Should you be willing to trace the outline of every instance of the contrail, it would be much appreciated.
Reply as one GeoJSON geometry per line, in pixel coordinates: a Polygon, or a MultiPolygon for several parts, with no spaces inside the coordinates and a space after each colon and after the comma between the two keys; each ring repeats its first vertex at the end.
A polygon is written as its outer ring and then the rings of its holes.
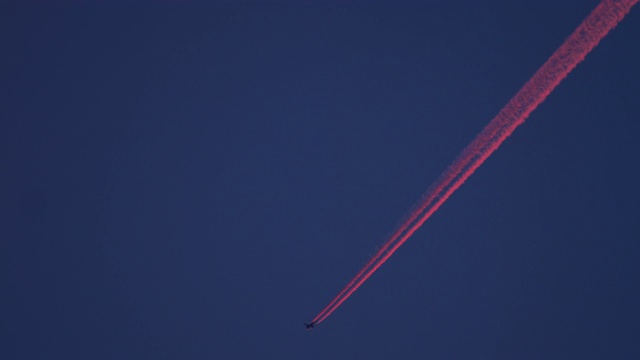
{"type": "Polygon", "coordinates": [[[421,199],[412,209],[407,217],[386,242],[334,299],[313,319],[312,324],[319,324],[329,316],[367,280],[468,178],[513,132],[547,97],[557,86],[585,57],[628,13],[639,0],[603,0],[542,66],[533,76],[482,131],[461,153],[456,159],[423,195],[421,199]]]}

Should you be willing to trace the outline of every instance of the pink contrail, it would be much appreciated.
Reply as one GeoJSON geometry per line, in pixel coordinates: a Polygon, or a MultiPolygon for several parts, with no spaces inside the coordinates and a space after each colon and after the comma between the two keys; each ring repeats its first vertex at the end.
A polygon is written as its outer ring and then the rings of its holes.
{"type": "Polygon", "coordinates": [[[603,0],[542,66],[498,114],[464,150],[427,191],[394,233],[337,296],[314,318],[313,323],[320,324],[348,298],[424,223],[513,132],[547,97],[555,88],[585,57],[626,15],[639,0],[603,0]]]}

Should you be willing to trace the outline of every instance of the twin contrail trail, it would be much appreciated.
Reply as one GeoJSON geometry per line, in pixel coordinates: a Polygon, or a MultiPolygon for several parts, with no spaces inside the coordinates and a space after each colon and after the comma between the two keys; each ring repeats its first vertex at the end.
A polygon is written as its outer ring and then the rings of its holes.
{"type": "Polygon", "coordinates": [[[421,199],[412,209],[407,217],[386,242],[334,299],[313,319],[311,326],[321,323],[347,299],[424,223],[513,132],[547,97],[555,88],[585,57],[625,16],[639,0],[603,0],[592,12],[552,55],[533,76],[469,145],[462,152],[456,159],[423,195],[421,199]]]}

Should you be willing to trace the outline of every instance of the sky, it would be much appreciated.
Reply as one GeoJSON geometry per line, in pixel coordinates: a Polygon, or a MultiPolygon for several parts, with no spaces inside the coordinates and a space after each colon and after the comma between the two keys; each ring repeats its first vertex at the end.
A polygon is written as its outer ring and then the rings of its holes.
{"type": "Polygon", "coordinates": [[[599,1],[504,1],[476,2],[172,2],[28,4],[0,4],[0,42],[4,45],[0,78],[0,359],[389,359],[446,359],[640,358],[640,225],[638,218],[640,155],[640,47],[640,10],[636,6],[625,19],[403,247],[341,307],[311,332],[304,328],[367,261],[433,181],[591,11],[599,1]]]}

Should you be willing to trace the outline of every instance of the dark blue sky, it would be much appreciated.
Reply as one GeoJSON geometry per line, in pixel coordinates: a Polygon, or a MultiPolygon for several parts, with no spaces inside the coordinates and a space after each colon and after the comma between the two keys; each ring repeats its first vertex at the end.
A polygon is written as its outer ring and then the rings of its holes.
{"type": "Polygon", "coordinates": [[[3,50],[0,83],[0,267],[0,358],[5,359],[302,359],[439,359],[640,358],[640,224],[638,220],[640,152],[640,10],[636,8],[440,210],[353,296],[317,329],[307,333],[302,326],[326,305],[367,260],[424,191],[599,2],[443,2],[430,3],[269,3],[94,5],[0,5],[0,36],[3,50]]]}

